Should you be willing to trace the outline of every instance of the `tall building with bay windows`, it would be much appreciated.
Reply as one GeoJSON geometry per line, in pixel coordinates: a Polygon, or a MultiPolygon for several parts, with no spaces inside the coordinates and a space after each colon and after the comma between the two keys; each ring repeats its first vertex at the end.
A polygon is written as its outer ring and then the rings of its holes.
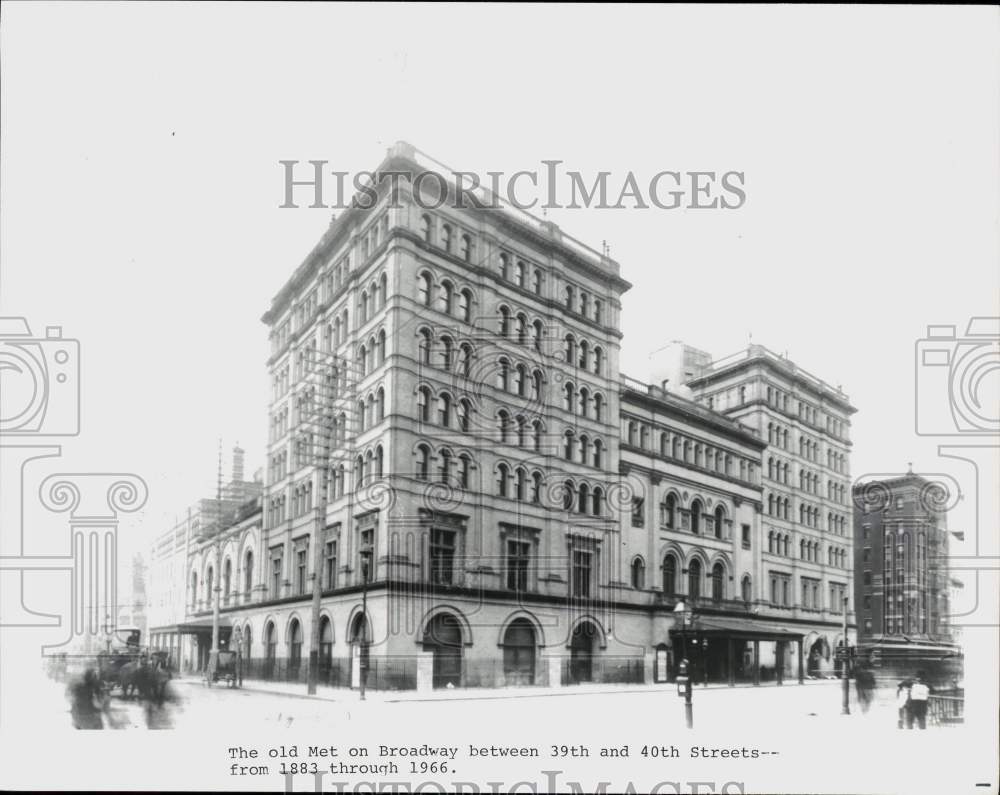
{"type": "MultiPolygon", "coordinates": [[[[806,674],[803,645],[817,627],[834,640],[835,612],[817,607],[818,593],[807,588],[808,608],[789,592],[784,603],[769,598],[773,572],[810,573],[825,587],[836,582],[817,551],[799,567],[767,546],[767,532],[792,534],[792,523],[766,514],[776,491],[765,484],[765,454],[774,448],[760,419],[711,409],[675,390],[622,378],[619,369],[621,295],[629,288],[616,261],[563,233],[555,224],[494,203],[483,193],[463,206],[450,191],[451,170],[401,142],[377,169],[412,175],[378,184],[376,202],[342,212],[277,294],[262,319],[269,329],[271,396],[266,484],[259,523],[225,531],[240,586],[222,596],[221,633],[225,643],[238,628],[249,670],[304,682],[312,627],[312,579],[318,576],[322,593],[319,630],[321,682],[357,686],[365,663],[371,688],[412,688],[666,681],[683,652],[703,678],[759,682],[806,674]],[[676,607],[693,608],[693,621],[682,621],[676,607]],[[412,179],[427,171],[444,179],[412,179]]],[[[186,620],[203,623],[211,606],[194,600],[186,620]]],[[[208,539],[196,546],[191,567],[205,566],[208,539]]]]}
{"type": "Polygon", "coordinates": [[[925,673],[939,673],[947,667],[943,662],[957,659],[960,653],[953,637],[949,621],[952,583],[948,563],[949,533],[947,525],[947,509],[958,496],[949,494],[946,485],[914,473],[911,469],[907,474],[893,478],[868,480],[854,486],[855,596],[859,617],[859,644],[884,665],[906,673],[922,666],[925,673]]]}

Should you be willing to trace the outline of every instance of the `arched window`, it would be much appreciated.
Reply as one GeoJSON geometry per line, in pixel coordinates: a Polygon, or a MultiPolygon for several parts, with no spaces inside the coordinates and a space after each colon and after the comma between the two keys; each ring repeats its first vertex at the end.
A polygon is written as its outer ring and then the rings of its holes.
{"type": "Polygon", "coordinates": [[[459,400],[457,406],[458,424],[461,431],[468,431],[470,426],[471,403],[465,398],[459,400]]]}
{"type": "Polygon", "coordinates": [[[228,602],[231,590],[232,581],[232,564],[231,559],[227,557],[224,563],[222,586],[222,593],[224,601],[228,602]]]}
{"type": "Polygon", "coordinates": [[[541,370],[535,370],[532,374],[532,380],[531,397],[535,400],[541,400],[542,385],[543,377],[541,370]]]}
{"type": "Polygon", "coordinates": [[[724,597],[724,577],[725,575],[723,563],[719,562],[713,566],[712,573],[712,599],[715,601],[721,601],[724,597]]]}
{"type": "Polygon", "coordinates": [[[375,422],[383,422],[385,415],[385,393],[384,388],[380,387],[376,394],[376,413],[375,422]]]}
{"type": "Polygon", "coordinates": [[[581,513],[586,513],[588,509],[590,493],[589,486],[585,483],[581,483],[578,489],[578,499],[577,510],[581,513]]]}
{"type": "Polygon", "coordinates": [[[472,346],[468,343],[463,343],[460,345],[459,360],[459,369],[463,377],[467,378],[471,376],[473,353],[472,346]]]}
{"type": "Polygon", "coordinates": [[[499,310],[500,317],[499,328],[499,334],[503,337],[508,337],[510,333],[510,312],[509,308],[505,306],[501,306],[499,310]]]}
{"type": "Polygon", "coordinates": [[[362,455],[357,455],[355,462],[356,487],[360,488],[363,486],[365,477],[365,463],[362,455]]]}
{"type": "Polygon", "coordinates": [[[524,396],[527,386],[527,374],[525,366],[521,364],[518,364],[515,369],[515,375],[514,392],[520,396],[524,396]]]}
{"type": "Polygon", "coordinates": [[[688,565],[688,595],[692,598],[698,598],[701,594],[701,585],[702,571],[701,562],[697,559],[692,559],[688,565]]]}
{"type": "Polygon", "coordinates": [[[592,513],[596,516],[603,516],[603,503],[604,495],[602,487],[595,487],[593,494],[593,500],[592,498],[593,506],[592,513]]]}
{"type": "Polygon", "coordinates": [[[575,489],[572,481],[566,480],[563,485],[563,506],[564,510],[571,511],[573,510],[575,494],[575,489]]]}
{"type": "Polygon", "coordinates": [[[452,455],[450,451],[446,449],[440,451],[439,458],[440,462],[439,469],[439,476],[440,482],[447,484],[450,483],[451,473],[451,463],[452,455]]]}
{"type": "Polygon", "coordinates": [[[700,500],[694,500],[691,505],[691,515],[690,519],[691,531],[696,534],[701,533],[701,518],[703,507],[700,500]]]}
{"type": "Polygon", "coordinates": [[[439,424],[443,427],[449,427],[451,416],[451,398],[449,394],[445,393],[441,393],[438,397],[438,416],[439,424]]]}
{"type": "Polygon", "coordinates": [[[676,526],[676,505],[677,501],[675,495],[670,492],[665,498],[662,504],[663,513],[662,522],[668,528],[673,530],[676,526]]]}
{"type": "Polygon", "coordinates": [[[674,595],[677,591],[677,561],[674,555],[669,553],[664,557],[663,568],[663,591],[665,595],[674,595]]]}
{"type": "Polygon", "coordinates": [[[723,532],[725,517],[725,513],[722,506],[718,506],[714,513],[715,522],[714,533],[715,537],[719,539],[723,538],[723,532]]]}
{"type": "Polygon", "coordinates": [[[422,422],[430,422],[430,414],[431,392],[429,388],[425,386],[418,387],[417,395],[418,417],[422,422]]]}
{"type": "Polygon", "coordinates": [[[574,443],[574,432],[571,430],[566,430],[564,437],[564,457],[567,461],[571,461],[573,457],[574,443]]]}
{"type": "Polygon", "coordinates": [[[564,384],[564,409],[568,412],[572,413],[574,409],[574,404],[575,388],[573,382],[568,382],[564,384]]]}
{"type": "Polygon", "coordinates": [[[578,399],[578,412],[581,417],[586,417],[588,412],[587,412],[589,400],[589,390],[585,387],[580,387],[578,399]]]}
{"type": "Polygon", "coordinates": [[[509,382],[510,364],[509,360],[505,358],[501,358],[498,363],[497,382],[497,387],[503,391],[509,391],[509,382]]]}
{"type": "Polygon", "coordinates": [[[566,364],[572,365],[575,361],[576,357],[576,344],[574,335],[570,334],[567,334],[564,339],[565,343],[564,355],[566,364]]]}
{"type": "Polygon", "coordinates": [[[530,501],[535,504],[540,504],[541,500],[541,491],[543,479],[542,473],[538,471],[532,472],[531,497],[530,501]]]}
{"type": "Polygon", "coordinates": [[[386,335],[384,329],[379,331],[375,345],[375,365],[380,366],[384,363],[385,355],[386,335]]]}
{"type": "Polygon", "coordinates": [[[541,450],[542,434],[543,429],[542,424],[539,420],[532,421],[532,445],[534,450],[539,451],[541,450]]]}
{"type": "Polygon", "coordinates": [[[432,228],[431,219],[428,214],[422,214],[420,221],[420,230],[421,236],[425,242],[430,243],[431,241],[432,228]]]}
{"type": "Polygon", "coordinates": [[[384,476],[384,454],[383,447],[380,445],[376,447],[375,458],[375,477],[381,480],[384,476]]]}
{"type": "Polygon", "coordinates": [[[594,300],[594,320],[598,323],[602,323],[602,304],[600,300],[594,300]]]}
{"type": "Polygon", "coordinates": [[[453,304],[453,298],[454,288],[450,281],[445,280],[439,285],[438,294],[438,310],[447,314],[452,314],[453,304]]]}
{"type": "Polygon", "coordinates": [[[749,603],[752,599],[752,587],[750,575],[744,575],[741,582],[741,595],[743,601],[749,603]]]}
{"type": "Polygon", "coordinates": [[[593,372],[599,375],[602,373],[603,367],[603,349],[599,346],[595,346],[593,353],[593,372]]]}
{"type": "Polygon", "coordinates": [[[589,438],[586,434],[580,436],[579,443],[579,459],[580,463],[587,464],[588,462],[588,458],[589,438]]]}
{"type": "Polygon", "coordinates": [[[638,556],[632,560],[631,569],[631,584],[633,589],[643,589],[645,586],[645,566],[642,557],[638,556]]]}
{"type": "Polygon", "coordinates": [[[527,287],[527,266],[525,262],[521,260],[518,260],[516,266],[516,284],[522,289],[527,287]]]}
{"type": "Polygon", "coordinates": [[[431,365],[430,357],[433,339],[430,329],[423,328],[418,331],[418,350],[419,360],[422,364],[431,365]]]}
{"type": "Polygon", "coordinates": [[[497,468],[497,492],[498,496],[505,497],[508,495],[508,489],[509,467],[504,463],[500,463],[497,468]]]}
{"type": "Polygon", "coordinates": [[[533,275],[533,290],[536,295],[540,295],[542,293],[543,277],[542,271],[540,269],[536,268],[533,275]]]}
{"type": "Polygon", "coordinates": [[[454,343],[450,337],[445,336],[440,339],[440,366],[445,370],[450,371],[453,363],[453,351],[454,343]]]}
{"type": "Polygon", "coordinates": [[[594,414],[593,418],[598,421],[603,421],[603,409],[604,401],[603,396],[599,393],[595,393],[593,399],[594,414]]]}
{"type": "Polygon", "coordinates": [[[468,489],[470,485],[471,461],[468,455],[463,453],[459,458],[459,484],[461,488],[468,489]]]}
{"type": "Polygon", "coordinates": [[[510,421],[510,416],[506,410],[500,410],[498,416],[499,441],[506,444],[509,440],[511,420],[510,421]]]}
{"type": "Polygon", "coordinates": [[[572,311],[574,307],[574,297],[575,295],[573,286],[567,285],[565,288],[565,304],[566,308],[572,311]]]}
{"type": "Polygon", "coordinates": [[[515,472],[515,498],[519,501],[524,501],[526,497],[527,475],[526,471],[522,468],[518,467],[515,472]]]}
{"type": "Polygon", "coordinates": [[[459,253],[462,259],[467,262],[471,261],[471,254],[472,248],[470,235],[466,234],[462,234],[459,253]]]}
{"type": "Polygon", "coordinates": [[[384,272],[380,278],[378,284],[378,305],[380,309],[385,307],[387,300],[387,276],[384,272]]]}
{"type": "Polygon", "coordinates": [[[471,321],[471,309],[473,300],[471,291],[467,289],[463,289],[459,294],[459,311],[458,313],[461,320],[467,323],[471,321]]]}
{"type": "Polygon", "coordinates": [[[452,242],[452,230],[450,224],[443,224],[441,228],[441,245],[445,250],[445,251],[450,253],[452,242]]]}
{"type": "Polygon", "coordinates": [[[500,271],[502,279],[506,280],[510,280],[510,257],[505,253],[500,253],[500,271]]]}
{"type": "Polygon", "coordinates": [[[603,449],[603,442],[599,439],[595,439],[593,445],[593,459],[592,463],[595,468],[601,468],[603,463],[602,457],[603,449]]]}
{"type": "Polygon", "coordinates": [[[247,550],[244,560],[244,593],[247,598],[249,598],[252,590],[253,582],[253,565],[254,559],[252,550],[247,550]]]}
{"type": "Polygon", "coordinates": [[[528,331],[528,323],[526,315],[523,313],[518,313],[516,317],[517,341],[520,344],[526,344],[528,331]]]}
{"type": "Polygon", "coordinates": [[[589,343],[585,340],[581,340],[579,344],[579,352],[578,365],[580,369],[585,371],[587,369],[589,354],[589,343]]]}
{"type": "Polygon", "coordinates": [[[541,351],[541,346],[543,335],[543,326],[541,321],[536,319],[536,320],[532,322],[532,342],[533,346],[537,351],[541,351]]]}
{"type": "Polygon", "coordinates": [[[429,479],[429,475],[431,452],[429,446],[422,444],[417,446],[417,478],[425,481],[429,479]]]}

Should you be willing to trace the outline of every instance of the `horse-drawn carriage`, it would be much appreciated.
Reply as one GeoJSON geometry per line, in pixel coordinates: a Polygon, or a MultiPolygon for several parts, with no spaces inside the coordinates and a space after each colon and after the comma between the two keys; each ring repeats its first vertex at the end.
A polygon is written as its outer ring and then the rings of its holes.
{"type": "Polygon", "coordinates": [[[226,682],[228,687],[242,687],[242,673],[240,669],[240,662],[237,652],[229,650],[221,650],[211,653],[206,671],[205,682],[209,687],[220,680],[226,682]]]}
{"type": "Polygon", "coordinates": [[[98,655],[97,663],[98,680],[103,694],[108,697],[117,687],[125,699],[138,694],[140,698],[162,700],[166,693],[167,684],[171,678],[167,653],[161,650],[145,651],[133,646],[122,650],[109,650],[98,655]]]}

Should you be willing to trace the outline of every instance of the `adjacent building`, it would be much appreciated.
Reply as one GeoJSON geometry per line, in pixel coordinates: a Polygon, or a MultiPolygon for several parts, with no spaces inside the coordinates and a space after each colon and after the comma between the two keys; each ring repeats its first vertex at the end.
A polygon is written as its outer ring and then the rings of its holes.
{"type": "Polygon", "coordinates": [[[955,586],[948,567],[949,539],[946,509],[951,500],[942,484],[928,480],[910,469],[905,476],[856,484],[853,490],[855,541],[855,598],[859,613],[859,645],[884,666],[908,670],[917,667],[936,670],[940,661],[958,656],[949,620],[951,592],[955,586]]]}

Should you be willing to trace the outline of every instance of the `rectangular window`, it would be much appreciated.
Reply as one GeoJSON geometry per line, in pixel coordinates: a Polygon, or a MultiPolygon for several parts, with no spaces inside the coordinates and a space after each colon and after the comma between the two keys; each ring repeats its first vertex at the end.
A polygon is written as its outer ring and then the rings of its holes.
{"type": "Polygon", "coordinates": [[[359,576],[361,582],[372,582],[374,577],[373,567],[374,557],[374,529],[370,528],[364,530],[359,533],[359,576]]]}
{"type": "Polygon", "coordinates": [[[306,592],[307,551],[307,547],[303,547],[297,550],[296,557],[296,592],[301,595],[306,592]]]}
{"type": "Polygon", "coordinates": [[[751,526],[748,524],[742,524],[741,529],[742,547],[749,550],[751,546],[751,526]]]}
{"type": "Polygon", "coordinates": [[[591,593],[592,553],[586,550],[573,550],[572,555],[571,590],[571,595],[575,597],[589,597],[591,593]]]}
{"type": "Polygon", "coordinates": [[[507,543],[507,588],[516,591],[526,591],[528,584],[528,571],[530,552],[530,546],[529,542],[510,540],[507,543]]]}
{"type": "Polygon", "coordinates": [[[326,541],[324,555],[324,589],[332,589],[336,587],[337,549],[337,540],[326,541]]]}
{"type": "Polygon", "coordinates": [[[275,598],[279,597],[281,593],[282,567],[282,556],[280,550],[272,553],[272,590],[275,598]]]}
{"type": "Polygon", "coordinates": [[[454,573],[454,565],[456,545],[456,532],[452,530],[445,530],[432,527],[430,544],[431,582],[439,584],[452,584],[454,573]]]}
{"type": "Polygon", "coordinates": [[[644,527],[644,499],[642,498],[636,497],[632,499],[632,527],[644,527]]]}

